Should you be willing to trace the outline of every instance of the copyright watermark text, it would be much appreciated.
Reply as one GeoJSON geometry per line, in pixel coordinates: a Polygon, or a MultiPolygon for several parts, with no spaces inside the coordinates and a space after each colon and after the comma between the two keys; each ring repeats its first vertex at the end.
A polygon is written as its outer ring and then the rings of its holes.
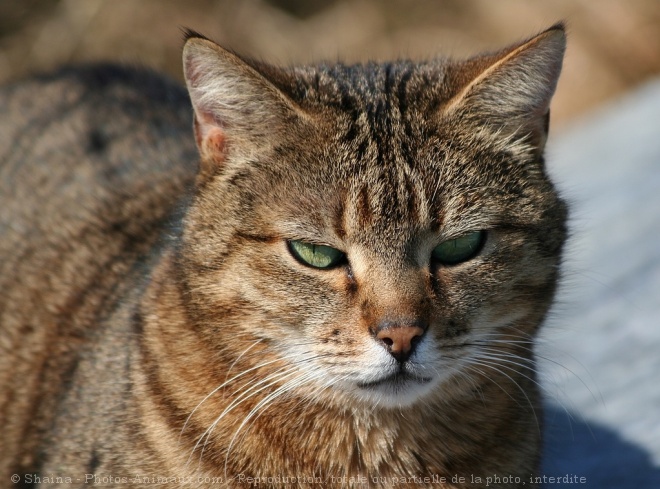
{"type": "Polygon", "coordinates": [[[224,484],[253,486],[285,487],[292,485],[309,484],[316,485],[320,484],[362,486],[368,487],[375,483],[392,487],[401,486],[436,485],[441,488],[450,484],[479,484],[485,487],[514,484],[517,486],[530,484],[561,485],[567,486],[587,484],[586,477],[573,474],[562,474],[554,476],[543,475],[539,476],[530,475],[528,479],[517,476],[507,476],[497,475],[482,477],[473,475],[467,476],[441,476],[437,475],[423,476],[382,477],[378,476],[367,477],[361,475],[353,477],[345,476],[331,476],[325,479],[317,476],[283,475],[264,477],[255,477],[242,473],[230,478],[201,476],[174,477],[150,475],[118,476],[103,474],[85,474],[81,476],[73,476],[50,474],[31,474],[15,474],[10,477],[11,482],[15,484],[37,485],[76,484],[115,487],[123,485],[202,485],[224,484]]]}

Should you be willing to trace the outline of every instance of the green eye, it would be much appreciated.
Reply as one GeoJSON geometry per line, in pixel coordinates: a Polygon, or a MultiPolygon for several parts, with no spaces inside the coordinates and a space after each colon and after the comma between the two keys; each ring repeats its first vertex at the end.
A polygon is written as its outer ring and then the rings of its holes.
{"type": "Polygon", "coordinates": [[[432,254],[433,259],[443,265],[454,265],[468,260],[474,257],[480,251],[485,239],[486,233],[483,231],[475,231],[463,235],[455,239],[448,240],[440,244],[433,249],[432,254]]]}
{"type": "Polygon", "coordinates": [[[288,246],[291,253],[297,260],[303,264],[316,268],[323,269],[328,269],[336,266],[342,263],[345,259],[345,254],[337,249],[323,245],[317,245],[296,240],[288,241],[288,246]]]}

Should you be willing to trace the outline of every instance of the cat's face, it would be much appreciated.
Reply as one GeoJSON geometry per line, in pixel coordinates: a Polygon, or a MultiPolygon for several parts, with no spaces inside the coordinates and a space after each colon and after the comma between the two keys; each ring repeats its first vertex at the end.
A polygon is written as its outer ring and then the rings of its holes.
{"type": "Polygon", "coordinates": [[[248,357],[258,351],[255,368],[273,366],[269,376],[280,388],[326,401],[351,399],[386,406],[408,406],[425,397],[449,392],[451,385],[482,373],[494,365],[507,369],[531,359],[530,340],[544,316],[553,296],[564,233],[565,209],[545,175],[532,129],[523,140],[511,131],[484,122],[465,93],[453,102],[457,89],[441,85],[437,80],[451,76],[451,67],[438,64],[415,65],[410,63],[354,68],[339,67],[306,69],[271,75],[272,86],[245,65],[238,65],[242,94],[232,101],[243,113],[248,122],[220,119],[208,99],[196,97],[195,89],[228,98],[203,84],[205,57],[226,56],[206,42],[197,40],[204,52],[188,58],[188,77],[197,114],[197,135],[204,160],[197,195],[187,220],[182,257],[193,315],[218,350],[248,357]],[[252,108],[243,93],[253,90],[258,100],[252,108]]]}

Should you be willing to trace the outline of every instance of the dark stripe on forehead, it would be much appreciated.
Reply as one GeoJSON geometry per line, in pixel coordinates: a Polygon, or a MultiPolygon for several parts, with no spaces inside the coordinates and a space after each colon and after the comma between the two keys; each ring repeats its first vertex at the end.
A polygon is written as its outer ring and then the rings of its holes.
{"type": "Polygon", "coordinates": [[[400,113],[403,114],[407,113],[408,107],[407,86],[412,76],[412,70],[410,66],[406,66],[402,71],[399,78],[396,92],[398,101],[398,108],[400,113]]]}
{"type": "Polygon", "coordinates": [[[369,227],[371,224],[374,216],[370,201],[370,193],[367,185],[362,186],[355,199],[355,209],[358,220],[358,225],[364,228],[369,227]]]}
{"type": "Polygon", "coordinates": [[[420,201],[422,197],[418,195],[411,176],[407,172],[403,172],[403,183],[405,191],[403,198],[407,199],[407,206],[408,218],[416,221],[420,219],[420,201]]]}
{"type": "Polygon", "coordinates": [[[408,112],[409,107],[408,100],[408,83],[412,76],[412,70],[410,66],[406,66],[399,80],[397,89],[398,107],[401,119],[401,127],[403,132],[401,140],[401,153],[403,160],[407,162],[411,167],[415,168],[414,154],[411,142],[415,140],[413,129],[411,124],[410,115],[408,112]]]}
{"type": "Polygon", "coordinates": [[[356,162],[344,205],[353,209],[344,209],[340,225],[336,223],[335,228],[343,234],[350,231],[347,226],[372,227],[379,221],[383,226],[401,225],[405,222],[415,226],[420,218],[426,219],[425,184],[416,180],[421,177],[415,169],[413,140],[415,132],[408,109],[413,100],[409,98],[408,87],[413,77],[413,66],[403,63],[380,65],[371,64],[360,68],[354,67],[344,68],[352,75],[336,80],[336,87],[340,92],[342,110],[348,123],[341,140],[349,149],[349,158],[356,162]]]}
{"type": "Polygon", "coordinates": [[[378,76],[370,83],[372,91],[366,105],[367,114],[371,135],[376,145],[377,151],[377,161],[379,166],[382,167],[389,163],[394,161],[393,152],[396,136],[394,133],[392,120],[394,116],[392,112],[391,96],[392,80],[391,65],[387,64],[383,70],[378,70],[378,76]]]}

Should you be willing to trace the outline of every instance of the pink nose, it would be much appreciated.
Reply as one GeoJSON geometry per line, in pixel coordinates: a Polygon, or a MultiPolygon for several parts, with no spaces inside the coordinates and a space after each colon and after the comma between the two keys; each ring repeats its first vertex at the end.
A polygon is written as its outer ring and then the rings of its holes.
{"type": "Polygon", "coordinates": [[[385,346],[389,352],[397,361],[406,361],[412,353],[414,348],[425,332],[424,328],[415,325],[403,326],[394,325],[385,327],[381,329],[377,332],[376,336],[385,346]]]}

